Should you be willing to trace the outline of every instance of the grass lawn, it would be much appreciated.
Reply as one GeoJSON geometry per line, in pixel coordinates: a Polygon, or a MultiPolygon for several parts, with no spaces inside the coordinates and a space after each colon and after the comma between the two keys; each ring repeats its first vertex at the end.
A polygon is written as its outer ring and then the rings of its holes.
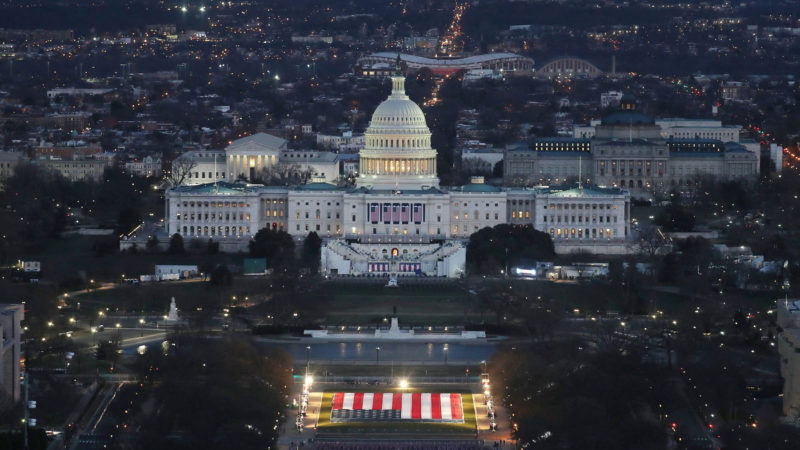
{"type": "MultiPolygon", "coordinates": [[[[482,369],[478,364],[470,365],[429,366],[421,365],[402,365],[398,363],[393,366],[386,365],[376,366],[344,365],[316,364],[312,363],[309,366],[310,373],[319,375],[345,377],[352,376],[364,376],[406,378],[425,377],[464,377],[466,368],[470,370],[469,374],[476,377],[482,369]]],[[[295,360],[295,374],[305,373],[305,362],[295,360]]]]}
{"type": "Polygon", "coordinates": [[[327,323],[337,325],[361,324],[392,315],[395,306],[402,324],[418,324],[441,325],[465,323],[465,316],[467,321],[476,320],[479,315],[475,309],[475,299],[457,285],[403,285],[402,279],[398,288],[388,288],[381,285],[356,285],[340,283],[330,283],[331,297],[327,323]]]}
{"type": "MultiPolygon", "coordinates": [[[[551,301],[565,312],[570,313],[575,309],[588,313],[592,313],[605,306],[606,312],[619,312],[624,309],[626,300],[615,292],[604,282],[585,281],[581,282],[555,282],[540,280],[512,280],[510,281],[496,281],[488,285],[501,289],[506,289],[510,285],[516,294],[526,296],[533,301],[538,300],[551,301]]],[[[696,301],[688,296],[680,294],[647,289],[643,289],[640,293],[645,300],[646,305],[651,306],[655,309],[670,313],[679,312],[695,305],[696,301]]]]}
{"type": "Polygon", "coordinates": [[[118,308],[122,311],[142,311],[154,313],[164,313],[168,310],[171,297],[175,297],[179,307],[184,310],[190,310],[234,297],[243,298],[247,297],[251,300],[256,301],[263,300],[268,287],[269,281],[263,277],[251,278],[237,277],[231,287],[215,287],[204,281],[182,282],[162,282],[144,283],[136,285],[125,285],[106,290],[96,290],[86,293],[75,295],[74,299],[94,309],[109,307],[113,312],[118,308]]]}
{"type": "Polygon", "coordinates": [[[114,241],[114,236],[95,237],[83,236],[71,236],[52,240],[40,251],[25,257],[29,259],[42,261],[42,281],[59,282],[70,278],[83,277],[99,281],[119,281],[123,274],[130,278],[135,278],[142,274],[153,274],[155,264],[199,264],[205,261],[213,263],[241,263],[242,256],[237,254],[197,255],[188,254],[183,255],[149,254],[143,252],[138,254],[116,253],[98,256],[93,248],[96,243],[114,241]]]}
{"type": "MultiPolygon", "coordinates": [[[[475,433],[477,427],[476,422],[474,402],[472,393],[461,390],[462,400],[462,404],[464,415],[464,423],[458,423],[371,422],[353,423],[334,423],[330,422],[331,406],[334,392],[323,392],[318,425],[319,432],[326,433],[354,433],[377,434],[406,433],[428,433],[461,435],[475,433]]],[[[400,388],[383,388],[371,386],[363,389],[372,392],[398,392],[400,388]]],[[[442,391],[438,388],[433,389],[422,386],[403,390],[403,392],[423,392],[442,391]]]]}

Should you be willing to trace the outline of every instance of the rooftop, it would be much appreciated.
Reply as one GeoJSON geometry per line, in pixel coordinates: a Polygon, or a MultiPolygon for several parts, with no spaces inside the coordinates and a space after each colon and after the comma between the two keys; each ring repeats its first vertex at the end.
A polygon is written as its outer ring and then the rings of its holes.
{"type": "Polygon", "coordinates": [[[454,192],[473,193],[498,193],[503,191],[499,188],[488,184],[482,183],[471,183],[458,187],[454,187],[450,190],[454,192]]]}
{"type": "MultiPolygon", "coordinates": [[[[406,54],[400,54],[401,61],[409,63],[437,66],[454,66],[481,63],[499,59],[514,58],[526,58],[523,56],[512,53],[498,52],[500,53],[493,53],[470,56],[462,58],[442,59],[438,59],[406,54]]],[[[389,58],[395,60],[398,54],[394,52],[376,52],[372,56],[389,58]]]]}
{"type": "Polygon", "coordinates": [[[234,149],[241,146],[252,144],[270,148],[280,148],[286,145],[287,141],[285,139],[265,133],[261,132],[249,136],[234,140],[226,149],[234,149]]]}
{"type": "Polygon", "coordinates": [[[576,198],[590,196],[615,196],[624,195],[626,191],[619,188],[610,187],[593,186],[572,187],[560,186],[543,188],[541,193],[555,197],[568,198],[576,198]]]}
{"type": "Polygon", "coordinates": [[[608,115],[602,119],[602,125],[655,125],[654,119],[641,113],[634,111],[620,111],[608,115]]]}

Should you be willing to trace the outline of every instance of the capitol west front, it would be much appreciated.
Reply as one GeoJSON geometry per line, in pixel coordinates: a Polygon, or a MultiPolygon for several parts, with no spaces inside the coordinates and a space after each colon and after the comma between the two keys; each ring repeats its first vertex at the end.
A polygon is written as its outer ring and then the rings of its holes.
{"type": "Polygon", "coordinates": [[[443,188],[436,175],[436,152],[431,146],[431,134],[422,111],[404,92],[404,76],[392,76],[392,93],[376,108],[365,134],[365,145],[359,154],[359,173],[355,187],[342,188],[329,183],[313,182],[294,187],[279,187],[241,182],[223,182],[173,187],[166,192],[165,232],[170,236],[177,233],[186,239],[215,240],[223,251],[245,251],[250,240],[262,227],[283,230],[300,240],[313,230],[323,239],[321,271],[328,274],[349,275],[415,275],[457,277],[463,274],[468,236],[481,228],[504,224],[531,225],[552,235],[558,252],[587,251],[602,253],[621,253],[626,251],[630,217],[630,196],[627,191],[615,188],[499,188],[486,184],[479,178],[464,186],[443,188]]]}

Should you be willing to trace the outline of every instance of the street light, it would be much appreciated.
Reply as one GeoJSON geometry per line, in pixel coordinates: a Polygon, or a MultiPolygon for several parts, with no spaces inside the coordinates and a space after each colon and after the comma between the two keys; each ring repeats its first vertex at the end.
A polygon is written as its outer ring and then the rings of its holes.
{"type": "Polygon", "coordinates": [[[409,385],[407,379],[401,379],[399,384],[401,389],[407,389],[409,385]]]}
{"type": "Polygon", "coordinates": [[[380,347],[376,347],[376,362],[378,365],[380,361],[379,356],[381,348],[380,347]]]}
{"type": "Polygon", "coordinates": [[[445,344],[444,347],[444,361],[445,365],[447,364],[447,360],[448,350],[449,349],[448,344],[445,344]]]}

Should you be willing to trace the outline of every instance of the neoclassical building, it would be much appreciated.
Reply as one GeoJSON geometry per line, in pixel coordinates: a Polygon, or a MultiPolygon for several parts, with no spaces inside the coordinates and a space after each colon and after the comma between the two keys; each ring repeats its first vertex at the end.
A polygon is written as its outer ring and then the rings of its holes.
{"type": "MultiPolygon", "coordinates": [[[[610,253],[625,253],[630,232],[629,192],[623,189],[570,187],[500,188],[483,183],[483,178],[474,178],[470,184],[454,187],[441,187],[436,172],[436,152],[430,145],[431,134],[422,110],[405,95],[403,75],[392,76],[392,93],[376,109],[365,135],[365,144],[359,155],[359,172],[355,187],[341,187],[318,181],[292,187],[277,187],[231,181],[179,186],[166,191],[165,234],[180,234],[187,239],[216,240],[224,252],[244,250],[252,237],[262,228],[283,230],[300,240],[313,230],[323,238],[321,271],[329,274],[348,275],[392,274],[458,277],[463,273],[467,240],[472,233],[482,228],[506,223],[533,226],[552,235],[557,251],[568,252],[577,250],[610,253]]],[[[248,154],[244,160],[258,159],[258,155],[248,154]]],[[[233,165],[238,169],[242,165],[234,158],[233,165]]],[[[235,177],[236,173],[228,173],[229,180],[235,177]]]]}
{"type": "Polygon", "coordinates": [[[310,176],[330,182],[335,182],[339,177],[339,166],[336,153],[328,151],[304,150],[289,149],[285,139],[265,133],[257,133],[233,141],[223,150],[196,150],[183,153],[178,159],[191,161],[186,175],[181,184],[196,185],[214,182],[243,180],[250,181],[269,175],[269,171],[288,172],[308,172],[310,176]]]}
{"type": "Polygon", "coordinates": [[[637,111],[635,99],[624,95],[619,110],[606,116],[597,125],[585,129],[581,135],[586,137],[537,139],[529,145],[523,143],[507,147],[504,159],[504,181],[506,185],[518,186],[563,183],[580,178],[597,185],[626,188],[638,197],[648,197],[655,193],[664,193],[675,187],[692,187],[700,177],[710,176],[722,179],[732,179],[756,176],[759,172],[759,154],[738,141],[738,127],[708,126],[707,121],[695,121],[697,126],[681,127],[687,121],[675,119],[656,120],[637,111]],[[737,141],[723,141],[719,138],[733,139],[737,141]]]}

